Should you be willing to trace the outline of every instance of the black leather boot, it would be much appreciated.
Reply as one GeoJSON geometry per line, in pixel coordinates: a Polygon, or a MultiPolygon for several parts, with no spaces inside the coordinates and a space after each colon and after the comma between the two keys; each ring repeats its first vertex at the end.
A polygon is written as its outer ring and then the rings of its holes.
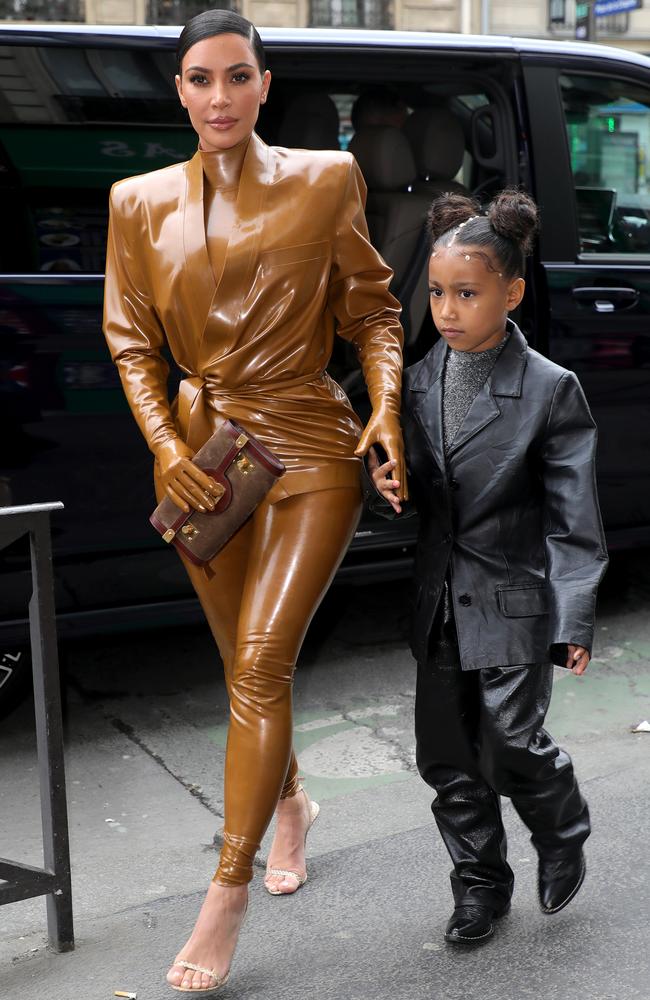
{"type": "Polygon", "coordinates": [[[540,857],[538,875],[538,886],[539,900],[542,911],[547,914],[557,913],[565,907],[575,896],[581,887],[586,873],[586,864],[584,854],[582,850],[569,857],[561,860],[545,860],[540,857]]]}
{"type": "Polygon", "coordinates": [[[494,922],[508,912],[509,905],[502,909],[496,910],[491,906],[476,902],[478,903],[462,903],[456,906],[446,928],[445,939],[448,943],[467,945],[475,945],[483,942],[494,934],[494,922]]]}

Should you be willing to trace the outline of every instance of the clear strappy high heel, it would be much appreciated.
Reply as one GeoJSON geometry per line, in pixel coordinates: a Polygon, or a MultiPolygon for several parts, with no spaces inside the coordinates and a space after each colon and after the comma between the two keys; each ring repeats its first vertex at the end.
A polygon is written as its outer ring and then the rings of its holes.
{"type": "MultiPolygon", "coordinates": [[[[303,875],[293,870],[271,867],[267,867],[265,879],[265,887],[271,895],[292,895],[307,882],[307,872],[303,875]],[[287,892],[276,888],[272,888],[266,884],[266,880],[270,876],[282,877],[284,879],[290,878],[295,880],[297,884],[295,889],[287,892]]],[[[307,836],[309,832],[320,812],[320,805],[316,802],[309,799],[309,822],[305,834],[304,841],[306,845],[307,836]]],[[[301,785],[296,794],[303,792],[308,799],[307,793],[301,785]]]]}

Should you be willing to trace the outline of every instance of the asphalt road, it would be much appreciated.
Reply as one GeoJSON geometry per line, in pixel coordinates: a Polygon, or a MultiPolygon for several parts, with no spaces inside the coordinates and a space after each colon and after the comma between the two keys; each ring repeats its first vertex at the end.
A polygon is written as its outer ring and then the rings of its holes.
{"type": "MultiPolygon", "coordinates": [[[[306,1000],[457,1000],[650,1000],[648,853],[650,734],[634,735],[629,729],[650,714],[650,559],[642,552],[616,558],[602,594],[594,662],[582,680],[558,669],[548,728],[571,752],[594,819],[585,887],[571,906],[555,917],[543,917],[535,901],[535,858],[522,825],[507,803],[505,815],[517,885],[513,908],[493,940],[477,951],[459,952],[445,945],[441,935],[450,910],[449,864],[429,811],[431,796],[414,769],[412,726],[415,667],[405,647],[408,607],[403,584],[336,590],[316,619],[300,662],[295,691],[296,744],[306,785],[323,809],[309,839],[310,881],[293,899],[268,897],[258,874],[233,972],[223,999],[306,1000]]],[[[164,971],[191,927],[201,896],[216,864],[221,823],[226,703],[219,662],[206,628],[195,628],[88,641],[67,648],[64,658],[68,680],[67,767],[77,941],[75,953],[52,956],[45,947],[44,900],[33,900],[0,908],[0,995],[15,1000],[105,1000],[117,989],[137,991],[139,1000],[173,995],[164,986],[164,971]]],[[[31,714],[26,705],[0,728],[0,855],[33,864],[43,863],[31,714]]]]}

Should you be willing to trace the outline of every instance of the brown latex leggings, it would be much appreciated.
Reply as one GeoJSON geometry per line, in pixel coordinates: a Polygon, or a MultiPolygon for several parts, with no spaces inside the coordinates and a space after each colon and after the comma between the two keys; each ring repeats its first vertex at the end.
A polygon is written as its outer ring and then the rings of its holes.
{"type": "Polygon", "coordinates": [[[292,749],[292,682],[295,664],[308,626],[353,536],[361,510],[361,492],[348,487],[295,495],[271,505],[264,502],[212,562],[213,576],[183,560],[222,656],[230,703],[230,721],[226,753],[224,843],[214,880],[223,885],[242,885],[252,880],[254,858],[280,798],[293,795],[298,789],[298,765],[292,749]]]}

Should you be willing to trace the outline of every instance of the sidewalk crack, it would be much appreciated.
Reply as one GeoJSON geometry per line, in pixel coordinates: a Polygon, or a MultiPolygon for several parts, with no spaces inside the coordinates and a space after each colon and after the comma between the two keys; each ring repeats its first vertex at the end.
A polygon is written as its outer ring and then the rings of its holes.
{"type": "Polygon", "coordinates": [[[203,805],[206,809],[216,817],[223,820],[223,814],[213,807],[209,799],[197,786],[178,775],[171,770],[162,757],[148,746],[129,724],[118,718],[112,717],[109,721],[114,728],[138,747],[203,805]]]}

